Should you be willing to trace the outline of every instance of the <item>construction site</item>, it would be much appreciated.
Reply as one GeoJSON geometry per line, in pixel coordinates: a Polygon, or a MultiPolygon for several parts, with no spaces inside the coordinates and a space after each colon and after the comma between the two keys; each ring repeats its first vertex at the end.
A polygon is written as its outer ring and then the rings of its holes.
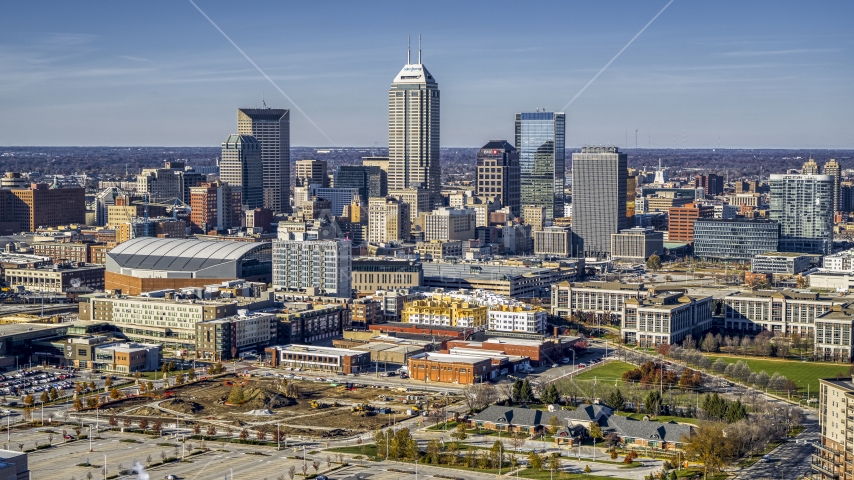
{"type": "Polygon", "coordinates": [[[257,377],[226,376],[174,387],[158,394],[133,396],[100,405],[100,416],[113,417],[120,423],[136,429],[144,419],[149,426],[158,421],[164,426],[196,427],[212,436],[233,436],[245,429],[255,438],[257,432],[279,433],[289,437],[330,438],[354,436],[408,418],[425,415],[429,410],[452,404],[459,399],[452,396],[411,392],[406,388],[390,388],[356,384],[347,382],[292,380],[273,376],[257,377]]]}

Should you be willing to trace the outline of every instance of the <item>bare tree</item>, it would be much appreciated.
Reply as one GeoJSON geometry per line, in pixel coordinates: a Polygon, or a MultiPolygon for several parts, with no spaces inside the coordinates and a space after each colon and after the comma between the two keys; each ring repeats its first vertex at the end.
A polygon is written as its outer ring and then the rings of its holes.
{"type": "Polygon", "coordinates": [[[467,386],[463,390],[463,400],[468,408],[471,410],[480,410],[496,401],[497,397],[496,389],[490,384],[475,384],[467,386]]]}
{"type": "Polygon", "coordinates": [[[292,480],[293,480],[296,474],[296,467],[293,465],[291,465],[288,470],[288,477],[292,480]]]}

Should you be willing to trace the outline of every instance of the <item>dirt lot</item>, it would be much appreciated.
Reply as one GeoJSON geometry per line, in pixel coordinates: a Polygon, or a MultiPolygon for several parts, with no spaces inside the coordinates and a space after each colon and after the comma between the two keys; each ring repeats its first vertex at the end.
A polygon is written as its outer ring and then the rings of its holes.
{"type": "Polygon", "coordinates": [[[101,414],[135,418],[147,417],[152,418],[162,417],[167,423],[179,414],[182,422],[217,425],[220,431],[229,427],[259,427],[266,424],[275,425],[287,422],[280,426],[290,435],[309,435],[331,437],[372,430],[391,421],[389,414],[376,414],[370,411],[350,411],[353,406],[363,404],[376,408],[390,408],[398,421],[406,417],[405,411],[411,407],[403,402],[407,394],[394,389],[369,387],[349,389],[324,383],[303,381],[284,381],[278,378],[264,377],[246,378],[228,377],[215,380],[207,380],[171,389],[172,395],[167,398],[129,398],[101,407],[101,414]],[[242,391],[244,402],[236,405],[228,404],[229,396],[234,389],[242,391]],[[321,408],[312,408],[312,401],[318,402],[321,408]]]}

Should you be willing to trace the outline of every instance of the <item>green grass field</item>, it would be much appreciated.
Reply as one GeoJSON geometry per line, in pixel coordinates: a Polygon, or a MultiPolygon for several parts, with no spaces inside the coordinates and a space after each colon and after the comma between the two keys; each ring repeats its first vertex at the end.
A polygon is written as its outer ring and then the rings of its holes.
{"type": "Polygon", "coordinates": [[[633,370],[636,366],[620,361],[613,361],[606,364],[599,364],[599,366],[589,367],[581,373],[575,376],[575,380],[593,380],[595,378],[599,381],[605,382],[610,381],[614,381],[622,378],[623,373],[627,371],[633,370]]]}
{"type": "Polygon", "coordinates": [[[814,397],[819,390],[819,378],[835,378],[840,372],[843,378],[847,377],[849,365],[809,361],[760,359],[756,359],[748,357],[734,357],[713,355],[712,359],[721,358],[728,363],[735,363],[742,360],[749,366],[751,370],[757,373],[764,371],[770,376],[777,372],[796,383],[803,394],[806,394],[808,384],[810,394],[814,397]]]}
{"type": "MultiPolygon", "coordinates": [[[[653,420],[663,422],[667,422],[674,421],[678,423],[684,423],[697,424],[699,420],[695,418],[661,415],[653,418],[653,420]]],[[[641,413],[617,412],[617,415],[624,416],[631,419],[638,420],[642,420],[645,414],[641,413]]]]}
{"type": "MultiPolygon", "coordinates": [[[[548,470],[538,471],[526,468],[519,471],[518,477],[522,478],[540,480],[551,480],[555,478],[570,480],[601,480],[603,476],[597,476],[580,473],[568,473],[564,472],[558,475],[553,475],[548,470]]],[[[617,477],[608,477],[617,480],[621,480],[617,477]]]]}

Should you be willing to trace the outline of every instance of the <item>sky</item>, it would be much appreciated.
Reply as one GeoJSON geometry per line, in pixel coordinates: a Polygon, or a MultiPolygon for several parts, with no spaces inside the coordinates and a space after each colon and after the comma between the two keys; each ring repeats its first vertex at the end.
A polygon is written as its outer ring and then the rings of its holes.
{"type": "MultiPolygon", "coordinates": [[[[413,60],[421,34],[423,63],[438,81],[441,92],[441,146],[446,147],[479,147],[491,139],[513,139],[515,113],[540,108],[559,112],[669,1],[522,1],[341,2],[269,1],[236,2],[195,0],[197,4],[293,101],[289,101],[187,0],[141,2],[16,2],[5,6],[0,39],[0,146],[217,146],[236,129],[237,107],[291,108],[291,144],[295,146],[387,146],[387,94],[390,83],[406,61],[407,35],[412,35],[413,60]]],[[[854,1],[721,1],[675,0],[567,109],[566,146],[609,145],[647,148],[854,148],[854,28],[854,1]]]]}

